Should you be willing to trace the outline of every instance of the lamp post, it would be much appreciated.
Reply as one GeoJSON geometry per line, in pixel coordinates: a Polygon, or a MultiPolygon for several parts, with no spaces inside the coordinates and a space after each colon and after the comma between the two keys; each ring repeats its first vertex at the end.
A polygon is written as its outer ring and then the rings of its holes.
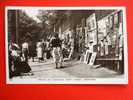
{"type": "Polygon", "coordinates": [[[17,9],[15,13],[16,19],[15,23],[16,21],[16,42],[18,45],[18,41],[19,35],[18,29],[19,17],[19,11],[17,9]]]}

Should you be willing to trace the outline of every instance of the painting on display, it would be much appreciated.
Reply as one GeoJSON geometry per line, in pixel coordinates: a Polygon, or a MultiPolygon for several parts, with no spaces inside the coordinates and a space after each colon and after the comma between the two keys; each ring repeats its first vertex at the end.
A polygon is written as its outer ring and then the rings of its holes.
{"type": "Polygon", "coordinates": [[[117,11],[114,15],[114,25],[118,25],[119,21],[119,17],[117,11]]]}
{"type": "Polygon", "coordinates": [[[109,29],[112,30],[113,30],[114,22],[114,16],[112,15],[108,17],[109,21],[109,29]]]}
{"type": "Polygon", "coordinates": [[[95,52],[93,52],[89,60],[89,65],[94,65],[94,61],[95,63],[97,53],[95,52]]]}
{"type": "Polygon", "coordinates": [[[84,63],[88,64],[91,58],[92,52],[91,54],[89,50],[87,50],[85,56],[84,63]]]}
{"type": "Polygon", "coordinates": [[[103,39],[107,34],[107,33],[106,20],[104,19],[102,19],[98,21],[98,36],[99,44],[102,39],[103,41],[103,39]]]}
{"type": "Polygon", "coordinates": [[[96,29],[96,17],[94,12],[93,14],[88,17],[86,21],[86,22],[88,29],[88,30],[92,30],[96,29]]]}

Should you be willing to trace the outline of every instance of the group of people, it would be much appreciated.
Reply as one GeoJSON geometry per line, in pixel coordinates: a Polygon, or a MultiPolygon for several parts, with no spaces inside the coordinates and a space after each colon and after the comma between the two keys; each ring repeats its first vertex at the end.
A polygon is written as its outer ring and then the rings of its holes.
{"type": "Polygon", "coordinates": [[[18,76],[23,74],[28,75],[33,75],[33,72],[32,74],[31,69],[28,63],[28,58],[26,57],[28,53],[27,45],[26,42],[22,45],[23,49],[21,50],[19,46],[16,44],[12,42],[10,42],[9,49],[9,77],[12,78],[14,76],[18,76]]]}
{"type": "Polygon", "coordinates": [[[71,59],[74,51],[74,40],[72,39],[70,39],[69,45],[71,45],[70,48],[70,50],[67,50],[63,46],[63,41],[59,38],[58,33],[54,33],[53,37],[51,39],[47,39],[45,42],[43,39],[36,43],[32,43],[25,41],[22,43],[21,48],[16,44],[11,42],[10,41],[9,50],[9,73],[10,77],[14,76],[15,75],[19,75],[23,73],[31,73],[31,69],[28,63],[28,59],[31,58],[32,58],[32,61],[34,61],[34,57],[37,57],[38,61],[38,62],[45,61],[49,58],[52,57],[55,64],[56,68],[60,68],[63,67],[63,59],[67,53],[68,53],[67,57],[70,59],[71,59]],[[67,51],[66,53],[65,51],[65,50],[67,51]]]}
{"type": "Polygon", "coordinates": [[[54,63],[55,61],[56,68],[60,68],[63,67],[63,58],[65,57],[69,57],[67,58],[71,59],[74,51],[74,40],[75,39],[71,38],[68,44],[69,46],[70,44],[70,48],[69,49],[71,50],[67,50],[63,44],[65,44],[62,42],[64,41],[60,39],[58,35],[58,33],[54,33],[53,37],[51,37],[51,39],[47,41],[41,40],[38,42],[36,47],[37,53],[38,62],[42,61],[40,60],[44,60],[48,57],[47,56],[51,57],[52,55],[53,59],[54,63]]]}
{"type": "Polygon", "coordinates": [[[44,60],[45,61],[51,57],[50,51],[51,49],[50,45],[50,41],[48,38],[45,42],[42,38],[42,40],[39,40],[39,42],[37,42],[36,46],[36,50],[37,54],[38,62],[40,62],[44,60]]]}

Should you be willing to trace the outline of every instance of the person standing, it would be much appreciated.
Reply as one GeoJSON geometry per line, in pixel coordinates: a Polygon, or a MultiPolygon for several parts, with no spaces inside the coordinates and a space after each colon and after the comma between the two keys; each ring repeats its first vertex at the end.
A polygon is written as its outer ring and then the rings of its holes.
{"type": "Polygon", "coordinates": [[[28,42],[27,43],[26,39],[22,45],[22,54],[26,62],[28,62],[28,55],[29,51],[28,42]]]}
{"type": "Polygon", "coordinates": [[[69,42],[70,48],[70,52],[68,57],[71,61],[74,51],[74,39],[75,38],[71,37],[69,42]]]}
{"type": "Polygon", "coordinates": [[[104,40],[101,40],[100,43],[100,56],[104,56],[104,40]]]}
{"type": "Polygon", "coordinates": [[[51,51],[50,44],[50,39],[47,39],[46,44],[46,59],[50,59],[51,56],[50,51],[51,51]]]}
{"type": "Polygon", "coordinates": [[[42,58],[42,44],[41,39],[37,44],[37,52],[38,62],[40,62],[42,58]]]}
{"type": "Polygon", "coordinates": [[[11,42],[9,48],[9,77],[12,78],[13,77],[15,73],[17,73],[19,68],[18,64],[20,60],[19,57],[20,59],[20,55],[18,54],[20,54],[19,50],[20,50],[19,46],[16,44],[11,42]]]}
{"type": "Polygon", "coordinates": [[[45,42],[43,38],[42,40],[42,60],[46,61],[46,40],[45,42]]]}
{"type": "Polygon", "coordinates": [[[62,44],[60,39],[57,32],[56,34],[55,32],[54,37],[51,41],[51,45],[53,49],[53,58],[56,65],[56,68],[61,68],[62,66],[62,62],[63,60],[62,55],[61,44],[62,44]],[[57,65],[60,64],[60,66],[57,65]]]}
{"type": "Polygon", "coordinates": [[[109,53],[108,46],[108,41],[106,39],[104,45],[105,43],[105,54],[107,57],[109,53]]]}
{"type": "Polygon", "coordinates": [[[90,41],[89,44],[89,52],[92,53],[94,52],[94,48],[93,41],[90,41]]]}

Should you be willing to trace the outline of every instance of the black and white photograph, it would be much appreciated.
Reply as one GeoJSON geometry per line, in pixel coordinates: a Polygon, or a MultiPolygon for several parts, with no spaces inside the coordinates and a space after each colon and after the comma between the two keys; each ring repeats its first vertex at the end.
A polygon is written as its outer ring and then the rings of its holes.
{"type": "Polygon", "coordinates": [[[44,7],[12,6],[7,6],[5,9],[5,30],[6,34],[5,39],[6,48],[5,46],[6,54],[6,83],[9,84],[128,84],[128,55],[126,17],[126,8],[124,7],[89,7],[44,7]]]}

